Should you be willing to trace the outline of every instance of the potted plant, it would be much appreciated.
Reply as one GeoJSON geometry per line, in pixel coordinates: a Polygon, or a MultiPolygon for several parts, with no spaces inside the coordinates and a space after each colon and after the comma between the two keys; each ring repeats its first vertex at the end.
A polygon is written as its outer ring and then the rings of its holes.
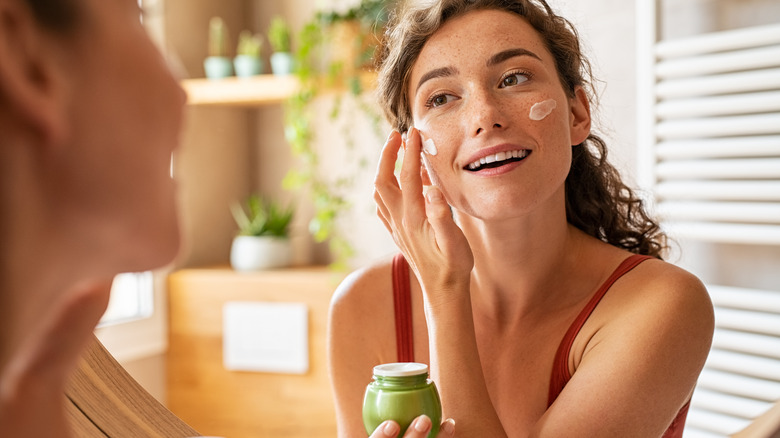
{"type": "Polygon", "coordinates": [[[268,31],[268,37],[272,50],[270,61],[273,73],[277,75],[284,75],[291,74],[293,70],[293,56],[291,50],[291,31],[287,22],[281,16],[275,16],[271,22],[268,31]]]}
{"type": "Polygon", "coordinates": [[[361,75],[372,68],[374,54],[379,45],[389,14],[399,0],[361,0],[359,4],[344,12],[318,12],[313,19],[304,24],[296,39],[295,74],[300,84],[299,91],[285,104],[285,135],[298,164],[289,170],[283,181],[283,187],[289,190],[303,190],[309,193],[314,207],[314,214],[309,223],[309,230],[316,242],[328,242],[332,258],[331,266],[337,269],[347,269],[349,260],[354,254],[354,248],[339,226],[339,219],[352,207],[348,195],[354,188],[357,173],[364,171],[369,161],[356,149],[351,127],[355,116],[365,116],[370,122],[380,146],[385,134],[381,115],[375,108],[374,95],[366,86],[361,75]],[[322,91],[323,76],[331,89],[337,91],[330,117],[334,124],[343,125],[345,134],[342,142],[328,148],[343,148],[346,172],[334,177],[334,172],[321,169],[322,160],[315,145],[317,135],[313,118],[312,104],[322,91]],[[346,38],[341,38],[344,29],[359,32],[346,38]],[[348,112],[350,107],[357,108],[362,114],[348,112]]]}
{"type": "Polygon", "coordinates": [[[283,207],[278,203],[271,200],[264,199],[256,195],[250,195],[242,205],[234,204],[231,209],[235,220],[239,228],[238,234],[234,237],[231,248],[230,261],[233,268],[240,271],[247,271],[283,267],[289,265],[291,260],[291,246],[289,236],[289,229],[293,216],[293,207],[283,207]]]}
{"type": "Polygon", "coordinates": [[[260,56],[263,43],[261,35],[253,35],[249,30],[244,30],[239,35],[239,39],[237,49],[237,54],[234,60],[234,64],[236,76],[241,77],[249,77],[261,74],[263,69],[263,64],[260,56]]]}
{"type": "Polygon", "coordinates": [[[216,16],[211,18],[209,23],[208,50],[209,55],[204,61],[204,68],[206,75],[209,79],[219,79],[232,76],[233,72],[232,67],[232,62],[228,54],[228,41],[227,28],[221,17],[216,16]]]}

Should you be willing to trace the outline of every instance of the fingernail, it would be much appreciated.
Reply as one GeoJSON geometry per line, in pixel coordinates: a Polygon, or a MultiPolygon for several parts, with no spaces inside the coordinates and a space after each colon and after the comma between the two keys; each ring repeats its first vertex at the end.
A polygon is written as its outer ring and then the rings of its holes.
{"type": "Polygon", "coordinates": [[[427,432],[431,427],[431,420],[426,416],[424,415],[420,417],[415,421],[414,429],[419,432],[427,432]]]}
{"type": "Polygon", "coordinates": [[[398,132],[394,130],[392,130],[389,134],[386,140],[386,143],[389,142],[394,133],[398,132]]]}
{"type": "Polygon", "coordinates": [[[394,437],[397,435],[400,430],[399,426],[395,423],[390,421],[386,421],[384,427],[383,425],[382,431],[385,436],[389,436],[394,437]]]}
{"type": "Polygon", "coordinates": [[[445,434],[454,435],[455,427],[455,422],[454,420],[450,418],[451,419],[446,419],[442,424],[440,428],[441,431],[447,433],[445,434]]]}
{"type": "Polygon", "coordinates": [[[402,140],[405,142],[407,141],[407,136],[408,138],[407,132],[409,131],[404,131],[401,135],[402,140]]]}

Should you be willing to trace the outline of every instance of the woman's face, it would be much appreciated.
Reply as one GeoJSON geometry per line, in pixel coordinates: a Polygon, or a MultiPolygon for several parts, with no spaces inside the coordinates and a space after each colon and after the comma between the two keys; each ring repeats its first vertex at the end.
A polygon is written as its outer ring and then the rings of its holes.
{"type": "Polygon", "coordinates": [[[504,11],[482,10],[464,14],[447,22],[425,44],[411,72],[409,91],[414,126],[419,130],[430,151],[435,147],[436,155],[424,154],[427,170],[433,182],[441,188],[450,205],[461,212],[484,219],[523,215],[542,203],[557,203],[563,200],[563,185],[571,163],[571,146],[583,142],[589,133],[589,116],[584,93],[580,89],[574,99],[568,97],[559,81],[554,60],[537,32],[521,17],[504,11]]]}
{"type": "Polygon", "coordinates": [[[93,234],[96,241],[113,247],[111,253],[120,255],[127,270],[147,269],[170,261],[179,249],[179,232],[175,210],[174,185],[170,175],[171,155],[179,141],[185,95],[141,25],[137,0],[82,0],[83,9],[80,27],[66,44],[69,58],[64,59],[67,95],[68,130],[60,156],[63,161],[61,169],[66,208],[71,208],[86,233],[93,234]]]}

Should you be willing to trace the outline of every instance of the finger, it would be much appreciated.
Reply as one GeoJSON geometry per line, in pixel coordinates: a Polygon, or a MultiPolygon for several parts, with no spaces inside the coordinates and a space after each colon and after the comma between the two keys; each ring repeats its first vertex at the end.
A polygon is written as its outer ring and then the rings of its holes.
{"type": "Polygon", "coordinates": [[[392,234],[392,229],[390,225],[388,217],[387,217],[385,212],[383,212],[380,208],[378,204],[377,206],[377,215],[387,230],[392,234]]]}
{"type": "Polygon", "coordinates": [[[454,419],[449,418],[442,422],[441,424],[439,433],[437,434],[437,438],[451,438],[455,436],[455,423],[454,419]]]}
{"type": "Polygon", "coordinates": [[[381,217],[388,219],[390,218],[389,211],[388,207],[386,206],[382,197],[378,190],[375,190],[373,198],[374,198],[375,204],[377,208],[377,214],[381,217]]]}
{"type": "Polygon", "coordinates": [[[398,156],[398,151],[401,146],[401,140],[400,135],[397,131],[393,131],[388,138],[382,150],[376,176],[374,183],[375,191],[374,198],[377,204],[385,204],[382,209],[388,219],[391,217],[386,213],[401,208],[400,201],[402,194],[395,175],[395,166],[398,156]]]}
{"type": "Polygon", "coordinates": [[[414,420],[407,429],[407,430],[403,437],[406,438],[426,438],[432,427],[432,423],[429,417],[425,415],[421,415],[414,420]]]}
{"type": "Polygon", "coordinates": [[[424,201],[422,198],[422,181],[420,173],[421,163],[421,140],[418,129],[411,127],[408,133],[406,148],[400,176],[400,187],[403,194],[403,203],[405,215],[409,214],[409,217],[424,217],[424,201]]]}
{"type": "Polygon", "coordinates": [[[400,135],[397,131],[393,131],[389,136],[381,152],[375,180],[375,186],[377,189],[388,186],[398,188],[397,181],[394,174],[395,170],[395,164],[398,158],[398,152],[402,144],[400,135]]]}
{"type": "Polygon", "coordinates": [[[454,222],[450,208],[445,199],[440,189],[435,186],[430,186],[426,194],[426,216],[436,236],[436,243],[444,254],[453,254],[460,250],[462,247],[464,237],[461,230],[454,222]]]}
{"type": "Polygon", "coordinates": [[[369,438],[379,438],[396,437],[400,431],[400,427],[395,421],[387,420],[380,424],[371,435],[369,438]]]}

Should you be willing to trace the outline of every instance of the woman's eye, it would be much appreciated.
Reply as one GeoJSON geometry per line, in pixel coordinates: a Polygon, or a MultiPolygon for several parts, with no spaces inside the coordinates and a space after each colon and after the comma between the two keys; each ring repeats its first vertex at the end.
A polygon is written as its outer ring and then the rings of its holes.
{"type": "Polygon", "coordinates": [[[443,94],[438,94],[430,97],[426,103],[426,106],[430,108],[440,106],[445,104],[449,102],[453,99],[453,95],[443,94]]]}
{"type": "Polygon", "coordinates": [[[528,80],[529,75],[522,73],[518,72],[514,73],[508,75],[503,78],[501,82],[500,87],[509,87],[517,85],[528,80]]]}

